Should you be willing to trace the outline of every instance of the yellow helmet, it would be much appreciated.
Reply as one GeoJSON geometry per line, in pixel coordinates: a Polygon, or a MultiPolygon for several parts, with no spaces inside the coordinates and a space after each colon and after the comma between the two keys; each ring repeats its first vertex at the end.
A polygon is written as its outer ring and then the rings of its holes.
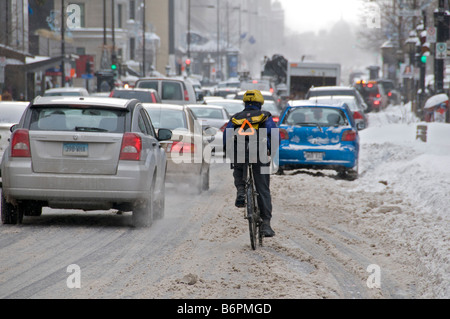
{"type": "Polygon", "coordinates": [[[262,106],[264,103],[264,99],[260,91],[258,90],[248,90],[244,95],[243,99],[244,103],[254,102],[261,103],[262,106]]]}

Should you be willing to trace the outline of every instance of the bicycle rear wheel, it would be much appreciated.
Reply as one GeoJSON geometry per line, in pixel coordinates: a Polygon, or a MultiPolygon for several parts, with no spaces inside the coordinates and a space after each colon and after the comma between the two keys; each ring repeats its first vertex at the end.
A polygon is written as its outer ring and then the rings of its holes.
{"type": "Polygon", "coordinates": [[[257,243],[258,233],[257,221],[255,211],[255,200],[253,186],[251,183],[247,189],[247,217],[249,225],[249,230],[251,246],[253,250],[256,250],[257,243]]]}

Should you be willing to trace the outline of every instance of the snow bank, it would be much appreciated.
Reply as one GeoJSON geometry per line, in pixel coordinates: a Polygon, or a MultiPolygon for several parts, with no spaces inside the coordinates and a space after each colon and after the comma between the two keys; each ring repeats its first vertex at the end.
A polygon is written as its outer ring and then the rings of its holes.
{"type": "Polygon", "coordinates": [[[381,112],[368,114],[369,118],[369,126],[366,130],[360,131],[361,143],[361,149],[359,166],[360,178],[356,184],[354,191],[362,190],[368,192],[384,191],[387,187],[397,193],[402,193],[404,198],[412,208],[413,214],[398,214],[391,227],[397,228],[389,235],[400,242],[406,242],[418,252],[423,268],[423,273],[433,279],[427,284],[428,298],[450,298],[450,240],[449,236],[450,222],[450,124],[440,123],[421,123],[410,111],[410,104],[403,106],[391,106],[381,112]],[[424,125],[428,126],[427,142],[416,139],[417,125],[424,125]]]}

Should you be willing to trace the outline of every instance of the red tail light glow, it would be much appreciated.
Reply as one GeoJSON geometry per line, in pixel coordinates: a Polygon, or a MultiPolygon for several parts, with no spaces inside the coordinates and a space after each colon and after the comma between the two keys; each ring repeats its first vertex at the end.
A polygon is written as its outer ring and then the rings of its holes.
{"type": "Polygon", "coordinates": [[[279,117],[275,116],[273,116],[273,121],[276,123],[280,122],[279,121],[279,117]]]}
{"type": "Polygon", "coordinates": [[[136,134],[132,133],[125,133],[123,137],[122,144],[122,146],[120,156],[120,160],[124,160],[139,161],[140,159],[142,148],[142,141],[140,136],[136,134]]]}
{"type": "Polygon", "coordinates": [[[379,94],[377,94],[376,97],[379,98],[382,96],[379,94]]]}
{"type": "Polygon", "coordinates": [[[374,103],[374,105],[380,105],[380,101],[379,100],[375,100],[374,103]]]}
{"type": "Polygon", "coordinates": [[[342,137],[342,141],[346,141],[350,142],[351,141],[355,141],[356,139],[356,132],[353,130],[346,130],[345,132],[344,130],[342,137]]]}
{"type": "Polygon", "coordinates": [[[225,132],[226,126],[227,128],[228,123],[225,123],[220,129],[221,132],[225,132]]]}
{"type": "Polygon", "coordinates": [[[184,90],[184,97],[185,101],[189,101],[189,95],[187,90],[184,90]]]}
{"type": "Polygon", "coordinates": [[[191,143],[181,142],[174,142],[171,151],[173,153],[182,153],[180,154],[187,153],[194,153],[195,151],[195,145],[191,143]]]}
{"type": "Polygon", "coordinates": [[[282,129],[279,130],[280,134],[280,138],[283,140],[287,140],[289,139],[289,135],[287,131],[288,130],[282,129]]]}
{"type": "Polygon", "coordinates": [[[31,157],[30,145],[29,138],[29,131],[25,129],[19,129],[14,132],[12,136],[11,153],[11,157],[31,157]]]}
{"type": "Polygon", "coordinates": [[[360,112],[356,111],[352,113],[354,114],[353,115],[354,119],[363,119],[363,117],[360,112]]]}

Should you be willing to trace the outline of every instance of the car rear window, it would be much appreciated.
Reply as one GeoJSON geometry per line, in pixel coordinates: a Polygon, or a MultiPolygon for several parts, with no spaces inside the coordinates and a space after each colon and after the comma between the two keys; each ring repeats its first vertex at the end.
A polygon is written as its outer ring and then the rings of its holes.
{"type": "Polygon", "coordinates": [[[153,103],[157,102],[153,100],[152,95],[150,92],[137,91],[131,90],[120,90],[118,91],[114,91],[112,97],[116,98],[127,99],[137,99],[143,103],[153,103]]]}
{"type": "Polygon", "coordinates": [[[146,109],[150,115],[151,120],[155,129],[163,128],[173,130],[186,130],[188,129],[187,125],[186,116],[184,112],[180,110],[162,109],[157,108],[153,109],[146,108],[146,109]]]}
{"type": "Polygon", "coordinates": [[[52,96],[81,96],[83,95],[79,92],[49,92],[44,94],[45,97],[52,96]]]}
{"type": "Polygon", "coordinates": [[[224,119],[224,118],[222,110],[214,108],[200,107],[191,107],[191,109],[197,118],[216,119],[224,119]]]}
{"type": "Polygon", "coordinates": [[[291,108],[288,112],[288,114],[284,117],[283,124],[297,126],[299,126],[311,124],[323,126],[343,126],[348,125],[347,119],[343,111],[338,109],[333,108],[315,107],[302,107],[300,108],[291,108]]]}
{"type": "Polygon", "coordinates": [[[126,111],[83,106],[82,108],[62,106],[60,107],[55,107],[44,107],[32,108],[30,126],[30,130],[45,131],[78,131],[101,132],[123,133],[125,130],[125,121],[126,111]]]}
{"type": "Polygon", "coordinates": [[[161,99],[164,100],[184,100],[184,95],[183,97],[184,92],[180,83],[167,81],[162,82],[162,90],[161,99]]]}
{"type": "Polygon", "coordinates": [[[18,123],[26,107],[12,106],[9,108],[4,107],[0,105],[0,123],[18,123]]]}
{"type": "Polygon", "coordinates": [[[312,97],[323,96],[345,95],[355,96],[355,92],[352,90],[310,90],[308,94],[308,98],[312,97]]]}
{"type": "Polygon", "coordinates": [[[158,91],[158,81],[146,80],[144,81],[138,82],[138,88],[140,88],[153,89],[158,91]]]}

